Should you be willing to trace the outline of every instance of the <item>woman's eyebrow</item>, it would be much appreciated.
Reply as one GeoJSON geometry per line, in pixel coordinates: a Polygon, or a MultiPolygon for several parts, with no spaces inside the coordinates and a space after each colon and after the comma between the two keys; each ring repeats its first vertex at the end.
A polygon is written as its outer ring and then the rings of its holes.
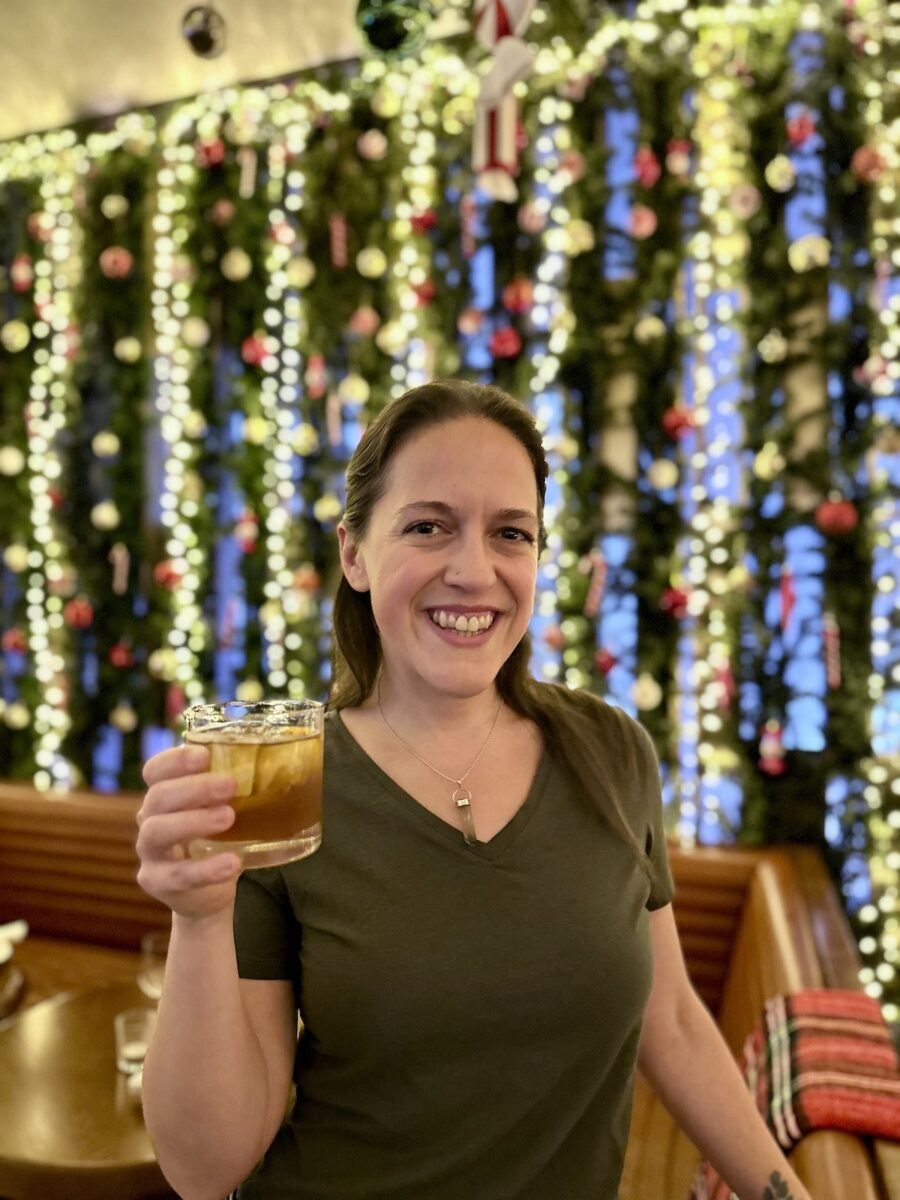
{"type": "MultiPolygon", "coordinates": [[[[399,518],[406,514],[417,511],[430,511],[439,513],[446,516],[453,516],[455,511],[452,506],[442,501],[434,500],[419,500],[410,503],[399,509],[395,515],[395,519],[399,518]]],[[[531,521],[537,525],[538,519],[535,513],[529,510],[514,508],[504,508],[497,511],[495,518],[500,520],[513,521],[521,520],[531,521]]]]}

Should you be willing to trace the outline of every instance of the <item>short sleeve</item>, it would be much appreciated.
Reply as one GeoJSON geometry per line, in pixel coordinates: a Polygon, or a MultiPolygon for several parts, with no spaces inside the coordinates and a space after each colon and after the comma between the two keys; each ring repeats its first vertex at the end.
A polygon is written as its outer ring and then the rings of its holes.
{"type": "Polygon", "coordinates": [[[263,869],[242,873],[238,882],[234,914],[234,937],[240,978],[251,979],[286,979],[298,983],[300,930],[294,915],[282,876],[276,869],[263,869]]]}
{"type": "Polygon", "coordinates": [[[668,860],[664,827],[660,772],[655,748],[647,731],[636,721],[628,719],[635,736],[641,799],[645,807],[645,849],[652,868],[651,890],[646,907],[651,911],[662,907],[671,902],[674,894],[674,885],[668,860]]]}

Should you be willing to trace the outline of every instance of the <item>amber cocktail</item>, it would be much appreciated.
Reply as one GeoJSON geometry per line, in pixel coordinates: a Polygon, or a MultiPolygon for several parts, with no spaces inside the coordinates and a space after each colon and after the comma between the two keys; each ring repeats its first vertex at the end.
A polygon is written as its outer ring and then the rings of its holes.
{"type": "Polygon", "coordinates": [[[309,855],[320,846],[323,784],[324,707],[315,701],[290,701],[230,702],[195,706],[185,712],[185,742],[209,746],[211,772],[234,777],[238,789],[230,802],[235,811],[235,822],[226,832],[190,842],[191,857],[204,857],[227,850],[239,854],[245,867],[280,865],[309,855]]]}

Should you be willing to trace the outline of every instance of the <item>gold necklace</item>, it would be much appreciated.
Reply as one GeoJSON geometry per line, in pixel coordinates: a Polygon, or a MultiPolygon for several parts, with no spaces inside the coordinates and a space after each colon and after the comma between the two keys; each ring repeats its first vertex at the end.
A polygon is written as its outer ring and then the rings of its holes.
{"type": "Polygon", "coordinates": [[[464,839],[468,845],[474,845],[478,843],[471,810],[472,793],[469,788],[463,786],[465,780],[472,771],[482,755],[496,727],[503,703],[501,699],[489,732],[481,748],[469,767],[458,779],[445,774],[436,768],[404,741],[387,719],[382,707],[380,697],[380,679],[376,689],[376,704],[382,719],[389,730],[405,749],[434,773],[447,781],[456,785],[450,799],[459,811],[464,839]]]}

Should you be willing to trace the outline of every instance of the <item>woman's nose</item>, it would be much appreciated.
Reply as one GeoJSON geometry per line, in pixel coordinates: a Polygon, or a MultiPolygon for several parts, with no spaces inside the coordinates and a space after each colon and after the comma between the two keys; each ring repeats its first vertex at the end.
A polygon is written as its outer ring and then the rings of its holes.
{"type": "Polygon", "coordinates": [[[494,564],[490,548],[483,536],[479,534],[474,536],[461,536],[455,540],[447,566],[446,573],[448,582],[472,590],[486,587],[494,583],[495,577],[494,564]]]}

